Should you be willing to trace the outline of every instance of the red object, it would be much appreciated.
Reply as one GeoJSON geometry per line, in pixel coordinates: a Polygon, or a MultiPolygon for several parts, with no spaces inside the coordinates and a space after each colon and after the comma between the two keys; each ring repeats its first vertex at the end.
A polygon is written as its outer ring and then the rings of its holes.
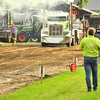
{"type": "Polygon", "coordinates": [[[1,15],[1,18],[3,18],[3,15],[1,15]]]}
{"type": "Polygon", "coordinates": [[[74,61],[71,65],[71,72],[75,72],[76,70],[75,64],[74,61]]]}
{"type": "Polygon", "coordinates": [[[84,26],[83,29],[83,30],[87,30],[88,28],[84,26]]]}
{"type": "Polygon", "coordinates": [[[24,34],[20,34],[18,38],[19,38],[20,41],[25,41],[26,37],[24,34]]]}
{"type": "Polygon", "coordinates": [[[72,11],[72,15],[73,14],[77,15],[77,11],[72,11]]]}
{"type": "MultiPolygon", "coordinates": [[[[76,11],[72,11],[73,16],[74,15],[77,15],[79,13],[76,11]]],[[[70,15],[70,12],[69,13],[70,15]]]]}

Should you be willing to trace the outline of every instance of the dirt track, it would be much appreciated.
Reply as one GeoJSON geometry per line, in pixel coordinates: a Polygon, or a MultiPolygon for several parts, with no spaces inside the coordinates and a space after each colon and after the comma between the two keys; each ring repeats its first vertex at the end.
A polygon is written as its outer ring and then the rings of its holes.
{"type": "Polygon", "coordinates": [[[39,45],[22,45],[14,44],[16,45],[11,45],[7,44],[9,45],[0,45],[1,46],[0,49],[0,95],[2,95],[15,91],[16,89],[31,83],[34,81],[39,80],[39,67],[44,66],[45,68],[45,77],[51,76],[62,73],[63,72],[69,70],[69,62],[72,62],[73,58],[73,57],[77,57],[78,59],[77,65],[80,67],[83,65],[83,60],[82,51],[79,50],[79,46],[78,45],[76,46],[68,47],[64,46],[50,47],[42,47],[39,45]]]}

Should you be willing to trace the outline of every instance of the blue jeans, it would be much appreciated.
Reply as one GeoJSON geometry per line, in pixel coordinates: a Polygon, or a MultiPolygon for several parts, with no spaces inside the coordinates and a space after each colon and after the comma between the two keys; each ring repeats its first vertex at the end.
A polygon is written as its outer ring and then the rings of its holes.
{"type": "Polygon", "coordinates": [[[93,85],[93,89],[96,90],[97,90],[97,86],[98,78],[97,74],[98,72],[98,57],[84,57],[84,66],[86,77],[86,82],[88,89],[88,91],[91,91],[91,71],[92,69],[92,73],[93,85]]]}
{"type": "Polygon", "coordinates": [[[12,33],[12,38],[15,38],[15,33],[12,33]]]}
{"type": "Polygon", "coordinates": [[[87,36],[87,30],[83,30],[83,39],[85,36],[85,31],[86,33],[86,38],[87,36]]]}

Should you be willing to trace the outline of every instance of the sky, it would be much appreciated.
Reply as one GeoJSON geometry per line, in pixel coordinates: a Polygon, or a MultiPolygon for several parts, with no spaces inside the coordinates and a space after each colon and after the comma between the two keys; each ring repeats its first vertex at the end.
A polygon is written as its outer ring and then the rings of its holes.
{"type": "MultiPolygon", "coordinates": [[[[60,1],[58,0],[0,0],[1,1],[3,1],[3,5],[9,5],[13,8],[14,8],[18,7],[16,8],[20,7],[19,8],[23,6],[24,5],[35,6],[39,4],[37,3],[43,3],[43,1],[45,1],[52,5],[54,4],[54,2],[60,1]]],[[[68,1],[66,0],[60,0],[63,1],[68,1]]],[[[55,3],[55,5],[56,5],[56,4],[55,3]]]]}
{"type": "Polygon", "coordinates": [[[33,8],[37,6],[39,3],[41,7],[44,1],[45,3],[46,1],[46,5],[47,3],[51,6],[52,4],[52,6],[56,6],[58,2],[59,1],[63,2],[61,1],[66,2],[69,0],[0,0],[0,3],[3,3],[1,4],[0,5],[0,8],[8,8],[7,7],[11,9],[15,11],[16,8],[18,12],[22,12],[23,9],[21,8],[25,8],[26,10],[28,7],[33,8]],[[1,2],[2,1],[4,2],[1,2]],[[25,7],[26,5],[26,8],[25,7]],[[5,6],[6,6],[6,7],[5,7],[5,6]]]}

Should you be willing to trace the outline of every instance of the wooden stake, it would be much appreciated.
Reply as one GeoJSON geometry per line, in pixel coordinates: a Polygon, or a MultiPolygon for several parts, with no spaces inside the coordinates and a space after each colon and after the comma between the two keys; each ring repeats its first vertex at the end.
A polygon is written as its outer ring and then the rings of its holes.
{"type": "Polygon", "coordinates": [[[41,83],[42,85],[42,81],[43,71],[43,66],[41,66],[41,83]]]}
{"type": "Polygon", "coordinates": [[[77,58],[75,56],[75,67],[78,65],[76,64],[77,62],[77,58]]]}
{"type": "MultiPolygon", "coordinates": [[[[70,2],[70,28],[71,34],[71,38],[72,40],[72,2],[70,2]]],[[[71,41],[70,42],[70,48],[71,46],[71,41]]]]}

